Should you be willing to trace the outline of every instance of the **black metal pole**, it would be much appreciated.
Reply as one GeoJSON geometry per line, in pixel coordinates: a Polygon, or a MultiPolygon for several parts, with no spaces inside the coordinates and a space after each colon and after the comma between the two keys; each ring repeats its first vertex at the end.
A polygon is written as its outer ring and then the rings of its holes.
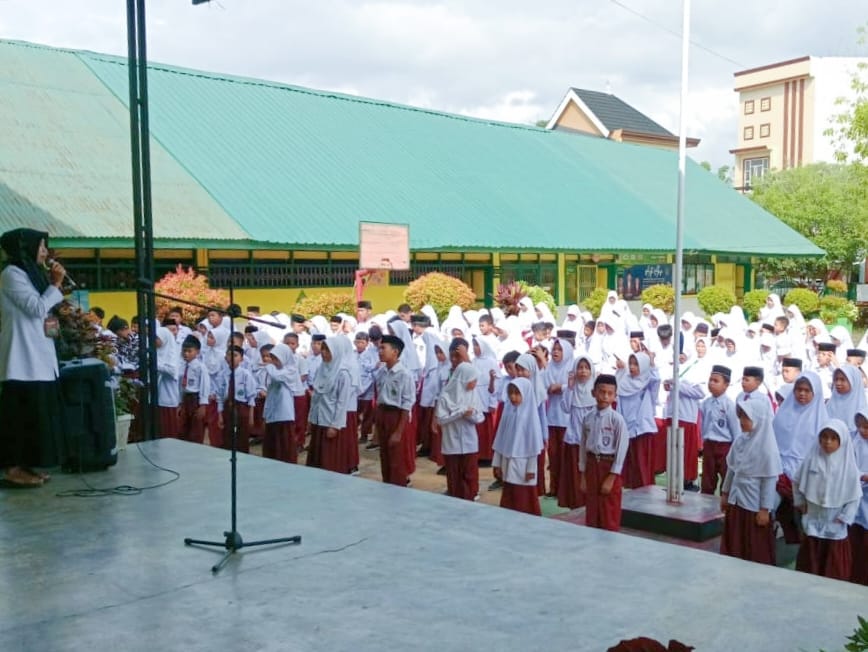
{"type": "Polygon", "coordinates": [[[153,288],[154,278],[153,225],[152,220],[147,75],[147,59],[145,17],[145,0],[127,0],[128,64],[131,156],[132,172],[134,235],[137,282],[137,307],[140,331],[139,348],[139,372],[145,387],[141,411],[142,433],[147,440],[156,437],[156,407],[158,402],[156,358],[156,333],[155,328],[156,312],[154,295],[146,290],[153,288]]]}

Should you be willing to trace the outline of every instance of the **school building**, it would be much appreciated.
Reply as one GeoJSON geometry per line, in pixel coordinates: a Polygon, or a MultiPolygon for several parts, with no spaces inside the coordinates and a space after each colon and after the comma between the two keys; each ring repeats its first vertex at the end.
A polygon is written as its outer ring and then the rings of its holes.
{"type": "MultiPolygon", "coordinates": [[[[155,262],[158,277],[182,263],[207,274],[214,288],[232,282],[239,302],[288,311],[302,292],[351,288],[358,265],[359,221],[409,224],[412,270],[390,272],[381,284],[364,290],[378,310],[396,306],[408,281],[434,269],[468,281],[483,304],[489,304],[498,283],[518,279],[548,287],[561,305],[579,301],[597,287],[617,288],[629,298],[647,284],[671,280],[676,218],[677,154],[672,150],[559,129],[502,123],[267,81],[151,64],[149,80],[155,262]]],[[[49,231],[52,245],[92,304],[128,317],[135,311],[127,63],[125,58],[14,41],[0,41],[0,230],[24,225],[49,231]]],[[[695,163],[688,161],[685,218],[684,290],[689,294],[712,282],[740,293],[752,287],[754,263],[763,256],[822,256],[820,249],[695,163]]]]}

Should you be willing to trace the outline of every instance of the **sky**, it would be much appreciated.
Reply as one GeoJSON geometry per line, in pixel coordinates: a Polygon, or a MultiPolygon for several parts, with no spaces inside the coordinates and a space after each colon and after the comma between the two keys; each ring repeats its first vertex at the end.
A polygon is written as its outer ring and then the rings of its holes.
{"type": "MultiPolygon", "coordinates": [[[[148,57],[152,61],[359,95],[443,111],[512,122],[530,123],[549,119],[570,86],[612,92],[674,133],[679,129],[682,3],[677,0],[403,0],[399,1],[333,0],[216,0],[194,7],[189,0],[147,0],[148,57]]],[[[728,150],[735,146],[737,96],[733,89],[733,72],[802,56],[868,56],[868,47],[857,44],[857,26],[868,23],[868,4],[855,0],[692,0],[687,116],[687,133],[703,142],[689,154],[698,161],[709,160],[715,168],[732,163],[728,150]]],[[[113,54],[126,55],[126,3],[121,0],[0,0],[0,37],[113,54]]]]}

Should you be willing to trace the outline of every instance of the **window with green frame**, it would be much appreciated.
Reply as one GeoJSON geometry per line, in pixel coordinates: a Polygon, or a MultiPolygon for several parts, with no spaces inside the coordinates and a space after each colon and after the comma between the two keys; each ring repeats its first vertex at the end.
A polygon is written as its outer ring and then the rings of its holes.
{"type": "Polygon", "coordinates": [[[695,294],[704,288],[714,284],[714,264],[710,263],[687,263],[683,265],[682,286],[682,294],[695,294]]]}

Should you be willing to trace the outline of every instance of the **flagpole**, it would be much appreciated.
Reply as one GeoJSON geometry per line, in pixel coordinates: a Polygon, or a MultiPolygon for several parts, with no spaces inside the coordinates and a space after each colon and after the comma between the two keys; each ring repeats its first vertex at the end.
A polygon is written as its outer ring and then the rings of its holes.
{"type": "Polygon", "coordinates": [[[684,490],[683,481],[683,432],[679,433],[679,418],[680,354],[682,274],[683,266],[683,231],[685,192],[686,160],[686,128],[690,16],[690,0],[682,0],[682,56],[680,102],[678,165],[678,179],[675,260],[673,275],[674,302],[673,327],[673,377],[670,392],[672,420],[672,426],[668,434],[669,442],[667,460],[668,464],[667,473],[667,502],[681,502],[684,490]]]}

